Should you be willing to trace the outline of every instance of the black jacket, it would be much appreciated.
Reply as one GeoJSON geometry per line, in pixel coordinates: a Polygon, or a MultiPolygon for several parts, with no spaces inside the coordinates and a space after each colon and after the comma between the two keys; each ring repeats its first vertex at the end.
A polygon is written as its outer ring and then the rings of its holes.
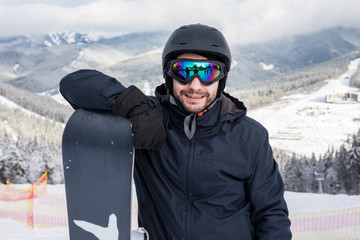
{"type": "MultiPolygon", "coordinates": [[[[187,115],[169,99],[163,84],[156,89],[156,96],[160,101],[156,108],[162,117],[167,132],[167,142],[160,150],[135,150],[135,177],[139,207],[139,225],[145,227],[152,239],[160,240],[165,239],[211,240],[226,239],[277,239],[282,240],[291,239],[290,225],[286,203],[283,197],[284,187],[268,141],[268,134],[265,128],[254,120],[246,116],[246,109],[242,102],[226,94],[205,114],[195,119],[196,127],[194,136],[190,139],[185,133],[187,126],[183,126],[187,115]]],[[[113,97],[125,89],[118,81],[97,71],[83,70],[66,76],[61,82],[60,91],[74,108],[80,108],[111,110],[113,97]]]]}

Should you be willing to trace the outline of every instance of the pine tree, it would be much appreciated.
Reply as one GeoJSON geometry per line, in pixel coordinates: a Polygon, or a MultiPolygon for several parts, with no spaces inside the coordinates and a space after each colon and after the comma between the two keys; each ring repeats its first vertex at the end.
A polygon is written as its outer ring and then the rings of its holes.
{"type": "Polygon", "coordinates": [[[14,181],[14,183],[27,183],[28,178],[29,162],[27,157],[25,153],[25,141],[22,135],[18,135],[18,138],[15,144],[15,149],[11,149],[11,155],[13,156],[13,160],[11,161],[10,174],[10,180],[14,181]]]}
{"type": "Polygon", "coordinates": [[[325,153],[323,157],[321,157],[317,166],[317,171],[321,173],[325,173],[324,178],[325,176],[325,179],[322,183],[323,188],[323,192],[326,193],[336,194],[340,190],[340,186],[338,182],[338,166],[337,161],[334,157],[335,153],[333,148],[331,148],[325,153]]]}
{"type": "Polygon", "coordinates": [[[354,134],[351,139],[350,144],[351,144],[351,148],[347,151],[347,156],[345,162],[345,167],[348,173],[348,177],[346,183],[345,181],[345,186],[347,190],[348,194],[359,194],[360,192],[360,182],[359,178],[360,174],[360,134],[356,135],[354,134]]]}
{"type": "Polygon", "coordinates": [[[303,191],[301,184],[298,184],[300,178],[301,179],[302,179],[302,175],[301,166],[300,168],[301,163],[300,159],[294,154],[292,154],[292,155],[284,167],[284,176],[285,176],[284,180],[285,188],[288,191],[293,191],[298,192],[303,191]]]}
{"type": "Polygon", "coordinates": [[[9,154],[9,150],[11,146],[12,143],[10,138],[9,137],[6,132],[1,136],[0,141],[0,151],[1,149],[0,156],[0,181],[5,184],[9,176],[8,165],[9,162],[11,158],[11,155],[9,154]]]}

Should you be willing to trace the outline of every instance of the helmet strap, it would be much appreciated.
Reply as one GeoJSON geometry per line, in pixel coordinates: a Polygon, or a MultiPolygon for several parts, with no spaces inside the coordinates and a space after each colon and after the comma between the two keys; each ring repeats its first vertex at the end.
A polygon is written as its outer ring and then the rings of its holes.
{"type": "Polygon", "coordinates": [[[217,97],[220,97],[225,88],[226,84],[227,74],[223,79],[219,80],[219,83],[217,93],[217,97]]]}

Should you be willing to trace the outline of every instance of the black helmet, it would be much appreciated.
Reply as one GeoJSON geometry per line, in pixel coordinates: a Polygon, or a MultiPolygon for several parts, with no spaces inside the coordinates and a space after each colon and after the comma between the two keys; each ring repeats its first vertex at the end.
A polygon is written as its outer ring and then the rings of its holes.
{"type": "MultiPolygon", "coordinates": [[[[190,25],[186,25],[179,28],[174,31],[166,43],[162,53],[162,66],[167,88],[172,89],[172,82],[166,73],[166,66],[169,61],[176,58],[183,53],[197,53],[211,60],[218,60],[224,63],[229,71],[231,66],[231,56],[230,49],[226,40],[222,33],[215,28],[200,24],[192,24],[190,25]]],[[[220,80],[220,94],[225,86],[226,77],[222,80],[220,80]]]]}

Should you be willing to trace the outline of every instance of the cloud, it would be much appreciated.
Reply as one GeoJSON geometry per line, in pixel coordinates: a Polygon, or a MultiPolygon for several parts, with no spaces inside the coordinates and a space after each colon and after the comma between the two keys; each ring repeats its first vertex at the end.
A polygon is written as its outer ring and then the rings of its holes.
{"type": "Polygon", "coordinates": [[[244,42],[248,42],[259,41],[283,37],[296,34],[308,33],[335,26],[360,27],[360,8],[357,7],[357,1],[351,0],[338,1],[332,0],[319,0],[315,1],[309,0],[273,0],[267,1],[253,0],[244,2],[238,9],[237,14],[228,15],[224,23],[223,27],[231,37],[233,41],[244,42]]]}
{"type": "Polygon", "coordinates": [[[67,0],[60,0],[56,1],[46,0],[33,1],[29,0],[18,0],[6,1],[0,0],[0,35],[30,34],[35,33],[58,32],[72,30],[84,32],[119,33],[139,31],[172,30],[182,25],[199,22],[216,27],[223,31],[230,42],[245,43],[267,40],[297,34],[313,32],[325,28],[336,26],[347,26],[360,27],[360,9],[356,0],[342,0],[341,2],[333,0],[270,0],[266,1],[260,0],[248,0],[244,1],[234,0],[187,0],[179,1],[157,0],[109,0],[97,1],[83,0],[79,1],[67,0]]]}

